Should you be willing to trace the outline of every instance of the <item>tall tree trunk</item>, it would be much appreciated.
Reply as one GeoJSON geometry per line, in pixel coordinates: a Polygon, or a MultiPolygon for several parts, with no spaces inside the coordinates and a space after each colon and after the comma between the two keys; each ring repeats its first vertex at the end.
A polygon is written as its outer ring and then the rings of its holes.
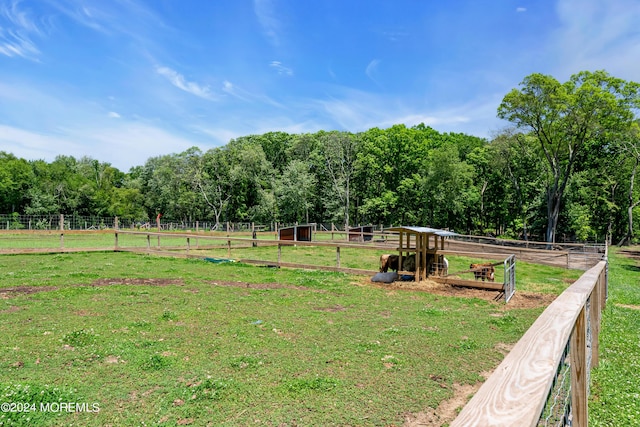
{"type": "Polygon", "coordinates": [[[628,196],[627,223],[627,231],[625,235],[618,244],[619,246],[631,244],[633,237],[633,209],[640,204],[640,199],[634,203],[633,196],[634,184],[638,166],[639,160],[637,157],[631,174],[629,185],[628,196]]]}
{"type": "Polygon", "coordinates": [[[553,245],[556,241],[556,234],[558,222],[560,207],[561,196],[560,192],[554,189],[550,191],[548,198],[547,208],[548,218],[546,234],[546,242],[553,245]]]}
{"type": "Polygon", "coordinates": [[[350,217],[349,219],[350,201],[349,187],[350,183],[350,177],[347,177],[346,181],[345,206],[345,232],[348,232],[350,217]]]}

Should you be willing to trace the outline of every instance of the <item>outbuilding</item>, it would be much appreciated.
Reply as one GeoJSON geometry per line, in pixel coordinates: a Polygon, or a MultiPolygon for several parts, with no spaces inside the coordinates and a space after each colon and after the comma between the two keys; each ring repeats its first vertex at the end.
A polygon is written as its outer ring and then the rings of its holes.
{"type": "Polygon", "coordinates": [[[289,227],[280,228],[278,231],[279,240],[304,241],[312,242],[312,234],[314,225],[307,224],[305,225],[297,225],[289,227]]]}
{"type": "Polygon", "coordinates": [[[457,235],[457,233],[445,230],[426,227],[408,226],[397,226],[385,230],[399,233],[399,244],[398,248],[399,258],[399,266],[403,266],[403,260],[415,253],[415,281],[426,280],[433,267],[437,275],[440,262],[437,261],[442,257],[437,254],[439,248],[444,251],[444,242],[445,238],[457,235]]]}
{"type": "Polygon", "coordinates": [[[349,228],[348,237],[350,242],[365,242],[373,240],[373,226],[369,225],[370,226],[363,226],[351,227],[349,228]]]}

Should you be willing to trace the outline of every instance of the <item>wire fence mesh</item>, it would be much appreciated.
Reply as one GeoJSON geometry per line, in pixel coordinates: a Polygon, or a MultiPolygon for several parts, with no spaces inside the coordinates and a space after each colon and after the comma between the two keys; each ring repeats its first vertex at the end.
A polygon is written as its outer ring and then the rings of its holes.
{"type": "Polygon", "coordinates": [[[560,427],[571,426],[572,417],[571,416],[571,377],[570,354],[570,347],[568,343],[563,353],[559,364],[557,370],[556,376],[554,380],[538,424],[539,427],[560,427]]]}

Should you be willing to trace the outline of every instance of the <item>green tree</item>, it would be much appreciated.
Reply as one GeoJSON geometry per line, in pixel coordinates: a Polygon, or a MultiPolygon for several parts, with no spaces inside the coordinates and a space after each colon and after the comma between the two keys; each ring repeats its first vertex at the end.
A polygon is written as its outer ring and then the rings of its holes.
{"type": "Polygon", "coordinates": [[[350,216],[352,193],[351,193],[356,164],[356,160],[360,145],[359,137],[350,133],[333,131],[320,134],[320,139],[326,170],[336,197],[341,203],[341,207],[345,228],[348,229],[350,225],[350,216]]]}
{"type": "Polygon", "coordinates": [[[640,164],[640,121],[636,121],[630,127],[628,131],[621,136],[619,143],[620,151],[626,158],[630,165],[630,170],[627,187],[626,208],[627,213],[626,232],[619,242],[619,245],[631,244],[634,237],[633,213],[636,207],[640,206],[640,197],[635,188],[636,181],[638,178],[638,168],[640,164]]]}
{"type": "Polygon", "coordinates": [[[264,199],[264,190],[272,190],[273,184],[273,166],[267,159],[261,144],[257,143],[256,138],[242,138],[231,141],[224,149],[228,157],[229,175],[231,186],[230,192],[231,196],[228,201],[226,210],[227,220],[234,221],[248,221],[253,220],[256,213],[256,208],[264,199]]]}
{"type": "Polygon", "coordinates": [[[521,84],[521,88],[513,90],[505,96],[498,110],[498,116],[509,121],[517,127],[533,134],[538,142],[539,154],[546,166],[546,195],[547,215],[546,242],[554,242],[565,189],[587,143],[605,144],[610,134],[628,126],[633,118],[633,108],[638,102],[638,84],[615,78],[603,71],[589,72],[584,71],[572,76],[566,83],[562,84],[552,77],[536,73],[526,77],[521,84]]]}
{"type": "Polygon", "coordinates": [[[166,218],[192,221],[203,216],[201,198],[193,184],[193,177],[194,165],[199,159],[202,153],[197,147],[193,147],[183,152],[150,158],[146,163],[140,176],[149,218],[155,218],[159,212],[166,218]]]}
{"type": "Polygon", "coordinates": [[[22,211],[27,202],[26,194],[33,182],[34,177],[33,172],[29,164],[26,160],[17,158],[12,154],[0,150],[0,212],[17,212],[22,211]]]}
{"type": "Polygon", "coordinates": [[[431,152],[427,170],[425,174],[422,189],[424,196],[424,207],[422,217],[425,223],[432,227],[470,230],[473,226],[470,215],[468,211],[478,204],[480,194],[474,184],[475,171],[473,167],[460,159],[456,144],[448,143],[431,152]]]}
{"type": "Polygon", "coordinates": [[[231,170],[230,161],[227,150],[223,148],[215,148],[206,152],[198,162],[194,163],[193,178],[193,184],[208,207],[213,212],[213,216],[215,223],[214,229],[219,229],[221,216],[225,210],[232,195],[233,182],[230,170],[231,170]]]}
{"type": "Polygon", "coordinates": [[[286,222],[309,222],[309,210],[313,205],[312,201],[317,183],[315,177],[310,173],[308,164],[299,160],[293,160],[285,169],[281,177],[276,182],[276,189],[275,193],[278,201],[278,211],[282,220],[286,222]]]}
{"type": "MultiPolygon", "coordinates": [[[[529,241],[531,230],[531,224],[535,222],[535,218],[538,212],[540,204],[544,202],[544,183],[541,179],[544,175],[544,166],[537,157],[537,142],[534,137],[520,133],[512,129],[504,129],[495,136],[491,144],[492,165],[497,175],[503,176],[503,184],[506,188],[504,195],[509,225],[514,236],[529,241]]],[[[542,230],[533,230],[537,232],[542,230]]]]}

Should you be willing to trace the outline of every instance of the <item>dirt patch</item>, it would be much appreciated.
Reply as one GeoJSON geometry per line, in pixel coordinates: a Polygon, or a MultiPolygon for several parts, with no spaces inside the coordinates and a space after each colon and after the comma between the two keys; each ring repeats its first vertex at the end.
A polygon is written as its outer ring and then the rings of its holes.
{"type": "Polygon", "coordinates": [[[92,312],[86,311],[88,310],[80,309],[82,310],[78,310],[73,313],[75,315],[83,317],[86,316],[102,316],[102,314],[92,312]]]}
{"type": "Polygon", "coordinates": [[[21,308],[17,306],[10,306],[10,307],[4,310],[0,310],[0,314],[11,313],[17,312],[17,311],[21,310],[21,308]]]}
{"type": "MultiPolygon", "coordinates": [[[[147,278],[107,278],[103,279],[98,279],[92,282],[89,286],[100,286],[123,285],[135,285],[158,286],[183,285],[184,283],[182,279],[147,278]]],[[[83,286],[82,284],[77,286],[83,286]]]]}
{"type": "Polygon", "coordinates": [[[478,383],[473,385],[465,384],[463,385],[455,383],[453,384],[454,396],[447,400],[441,402],[437,409],[430,408],[426,411],[414,414],[409,414],[405,415],[405,420],[403,427],[438,427],[453,421],[457,415],[458,409],[462,407],[467,403],[469,396],[473,395],[480,387],[482,383],[478,383]]]}
{"type": "Polygon", "coordinates": [[[255,283],[239,282],[217,281],[211,281],[208,283],[214,286],[231,287],[250,289],[263,290],[287,289],[318,292],[321,293],[326,293],[326,291],[302,286],[298,286],[282,284],[278,283],[255,283]]]}
{"type": "Polygon", "coordinates": [[[620,304],[614,304],[618,307],[631,309],[636,310],[640,310],[640,306],[636,305],[620,304]]]}
{"type": "Polygon", "coordinates": [[[336,306],[326,307],[316,307],[313,309],[317,311],[332,312],[338,312],[346,310],[347,308],[343,306],[339,305],[334,305],[336,306]]]}
{"type": "Polygon", "coordinates": [[[552,303],[557,297],[557,295],[551,294],[543,294],[530,292],[516,291],[516,292],[510,300],[505,306],[507,308],[532,308],[545,307],[552,303]]]}
{"type": "Polygon", "coordinates": [[[624,250],[620,250],[619,253],[620,254],[635,260],[640,260],[640,249],[626,249],[624,250]]]}
{"type": "Polygon", "coordinates": [[[508,309],[519,309],[545,307],[549,305],[556,297],[556,295],[517,291],[507,304],[503,304],[504,298],[501,292],[490,290],[476,289],[437,283],[429,280],[420,282],[406,282],[398,281],[390,284],[386,284],[371,282],[369,278],[364,277],[360,285],[377,287],[389,290],[391,296],[396,290],[419,291],[429,292],[436,295],[467,298],[477,298],[489,301],[499,301],[508,309]]]}
{"type": "MultiPolygon", "coordinates": [[[[515,344],[510,344],[499,342],[494,347],[494,348],[505,356],[511,351],[514,345],[515,344]]],[[[490,374],[483,373],[482,375],[486,377],[487,379],[490,374]]]]}
{"type": "MultiPolygon", "coordinates": [[[[108,279],[98,279],[94,281],[89,285],[83,284],[70,285],[70,287],[96,286],[94,287],[117,285],[136,285],[157,286],[180,285],[185,285],[182,279],[145,278],[110,278],[108,279]]],[[[19,287],[4,288],[0,289],[0,299],[9,299],[21,295],[27,295],[42,292],[54,291],[59,289],[59,287],[53,286],[17,286],[19,287]]],[[[77,312],[76,315],[84,316],[93,314],[77,312]]]]}
{"type": "Polygon", "coordinates": [[[34,294],[39,292],[43,292],[57,290],[57,287],[47,286],[20,286],[18,287],[6,288],[0,289],[0,299],[8,299],[19,295],[23,295],[34,294]]]}

